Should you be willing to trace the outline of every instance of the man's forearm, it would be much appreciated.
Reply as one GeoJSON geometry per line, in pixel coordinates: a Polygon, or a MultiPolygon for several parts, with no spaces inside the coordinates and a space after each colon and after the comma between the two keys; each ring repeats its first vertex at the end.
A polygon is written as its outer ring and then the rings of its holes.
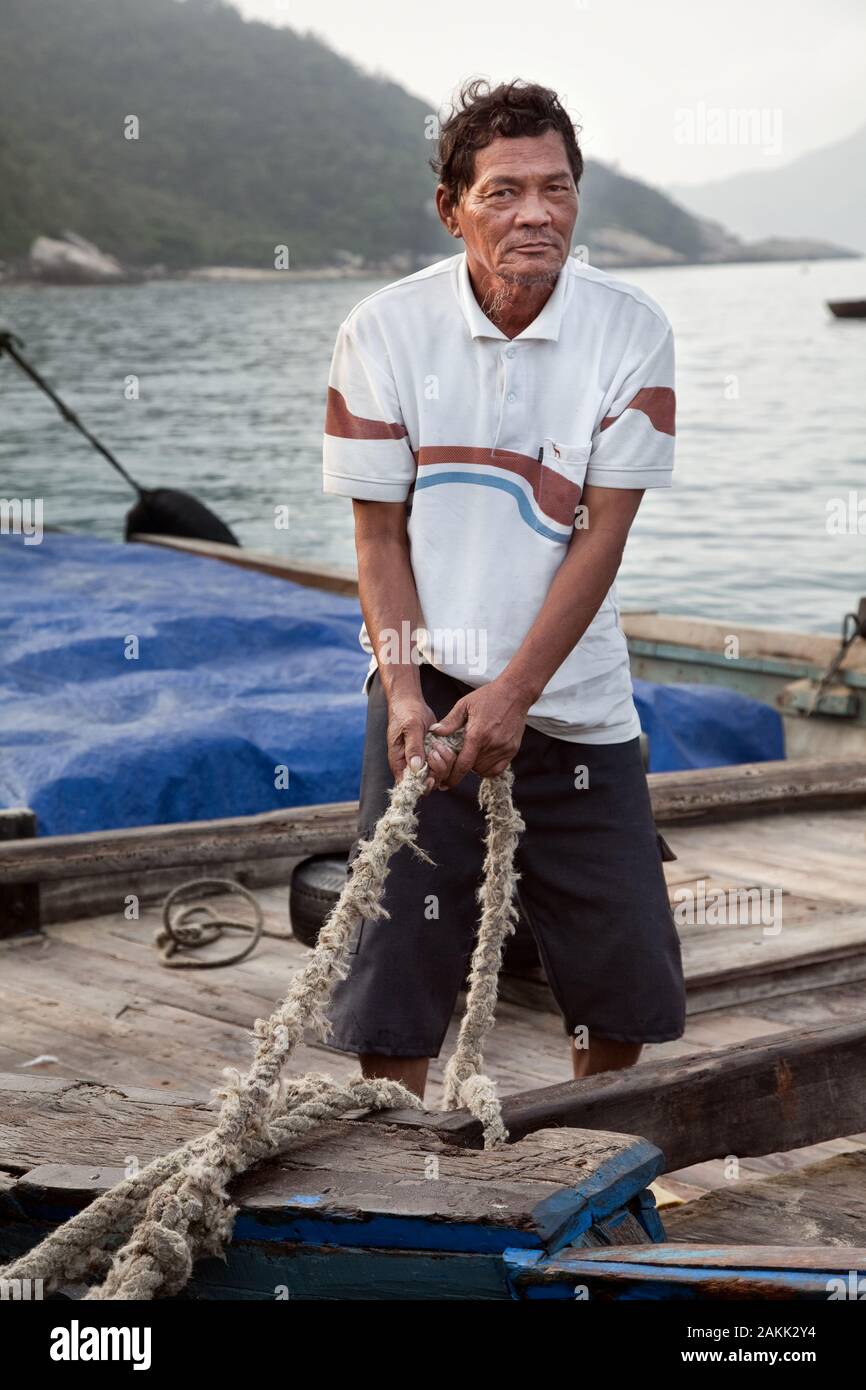
{"type": "Polygon", "coordinates": [[[376,654],[382,684],[389,701],[393,694],[420,693],[419,667],[411,658],[413,643],[404,641],[404,631],[413,634],[422,624],[419,602],[407,544],[396,537],[374,538],[358,538],[357,547],[360,602],[367,632],[376,654]]]}
{"type": "Polygon", "coordinates": [[[424,701],[414,635],[424,624],[412,569],[404,505],[356,500],[354,505],[361,605],[368,636],[376,654],[380,678],[388,706],[388,760],[396,782],[400,780],[407,766],[417,771],[427,762],[425,790],[430,791],[450,773],[455,753],[425,746],[425,736],[435,716],[424,701]]]}
{"type": "Polygon", "coordinates": [[[517,651],[502,673],[500,678],[516,689],[527,709],[538,700],[551,678],[587,630],[615,579],[620,565],[629,527],[639,505],[642,491],[624,490],[619,497],[605,499],[604,505],[589,508],[590,524],[586,530],[575,532],[565,559],[557,573],[536,619],[517,651]]]}

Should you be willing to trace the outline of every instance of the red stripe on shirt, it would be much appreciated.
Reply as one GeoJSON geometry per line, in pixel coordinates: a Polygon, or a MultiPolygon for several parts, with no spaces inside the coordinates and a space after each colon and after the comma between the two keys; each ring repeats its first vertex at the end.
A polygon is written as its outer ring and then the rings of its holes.
{"type": "Polygon", "coordinates": [[[325,433],[333,437],[361,440],[394,440],[406,437],[408,430],[400,423],[392,423],[364,418],[354,415],[349,409],[345,399],[339,391],[329,386],[328,388],[325,433]]]}
{"type": "MultiPolygon", "coordinates": [[[[675,436],[675,393],[673,389],[665,387],[641,388],[624,409],[637,409],[646,414],[655,430],[675,436]]],[[[606,429],[621,416],[607,416],[601,421],[600,430],[606,429]]]]}

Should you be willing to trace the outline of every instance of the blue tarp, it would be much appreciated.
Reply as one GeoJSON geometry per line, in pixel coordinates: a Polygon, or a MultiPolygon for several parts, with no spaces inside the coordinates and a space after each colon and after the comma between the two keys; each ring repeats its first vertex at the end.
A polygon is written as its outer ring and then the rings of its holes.
{"type": "Polygon", "coordinates": [[[634,696],[642,727],[649,740],[649,771],[669,771],[780,759],[785,757],[782,719],[777,710],[736,692],[720,687],[698,684],[655,684],[633,677],[634,696]]]}
{"type": "Polygon", "coordinates": [[[50,834],[232,816],[313,803],[352,799],[357,795],[364,723],[364,657],[358,645],[359,612],[357,602],[209,560],[144,545],[123,545],[71,534],[46,534],[41,545],[24,546],[19,537],[0,537],[0,805],[29,805],[37,812],[41,833],[50,834]],[[278,766],[289,767],[288,789],[275,786],[278,766]]]}
{"type": "MultiPolygon", "coordinates": [[[[39,545],[25,545],[21,537],[0,535],[0,806],[29,806],[37,812],[41,834],[55,834],[233,816],[357,797],[366,707],[361,688],[367,661],[357,642],[360,614],[357,602],[214,561],[142,545],[123,545],[78,535],[47,533],[39,545]],[[288,787],[281,786],[280,767],[288,768],[288,787]]],[[[730,692],[708,687],[664,687],[635,682],[639,709],[650,739],[653,771],[782,757],[781,723],[776,712],[730,692]]]]}

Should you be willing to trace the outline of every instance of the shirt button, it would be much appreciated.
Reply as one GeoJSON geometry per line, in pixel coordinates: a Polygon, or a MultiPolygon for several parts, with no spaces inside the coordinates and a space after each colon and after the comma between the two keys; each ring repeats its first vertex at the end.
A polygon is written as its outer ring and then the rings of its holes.
{"type": "Polygon", "coordinates": [[[516,350],[512,347],[509,347],[506,351],[505,355],[509,358],[514,358],[516,354],[516,350]]]}
{"type": "Polygon", "coordinates": [[[509,391],[506,398],[509,403],[513,403],[517,398],[515,392],[509,391]]]}

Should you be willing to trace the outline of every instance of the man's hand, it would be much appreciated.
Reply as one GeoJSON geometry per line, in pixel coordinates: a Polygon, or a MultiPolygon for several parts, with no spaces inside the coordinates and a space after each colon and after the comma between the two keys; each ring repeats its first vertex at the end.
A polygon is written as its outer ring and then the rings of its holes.
{"type": "Polygon", "coordinates": [[[456,786],[470,769],[482,776],[496,776],[507,768],[520,747],[525,727],[527,713],[532,701],[501,675],[496,679],[460,699],[445,718],[432,726],[433,734],[449,734],[465,726],[465,735],[463,747],[445,776],[439,775],[437,780],[443,788],[456,786]]]}
{"type": "Polygon", "coordinates": [[[424,749],[425,735],[437,719],[435,714],[420,696],[412,694],[403,696],[394,695],[388,702],[389,714],[387,738],[389,764],[396,782],[401,779],[407,767],[418,770],[427,762],[430,774],[425,785],[425,793],[441,785],[450,775],[457,754],[442,744],[435,744],[427,756],[424,749]]]}

